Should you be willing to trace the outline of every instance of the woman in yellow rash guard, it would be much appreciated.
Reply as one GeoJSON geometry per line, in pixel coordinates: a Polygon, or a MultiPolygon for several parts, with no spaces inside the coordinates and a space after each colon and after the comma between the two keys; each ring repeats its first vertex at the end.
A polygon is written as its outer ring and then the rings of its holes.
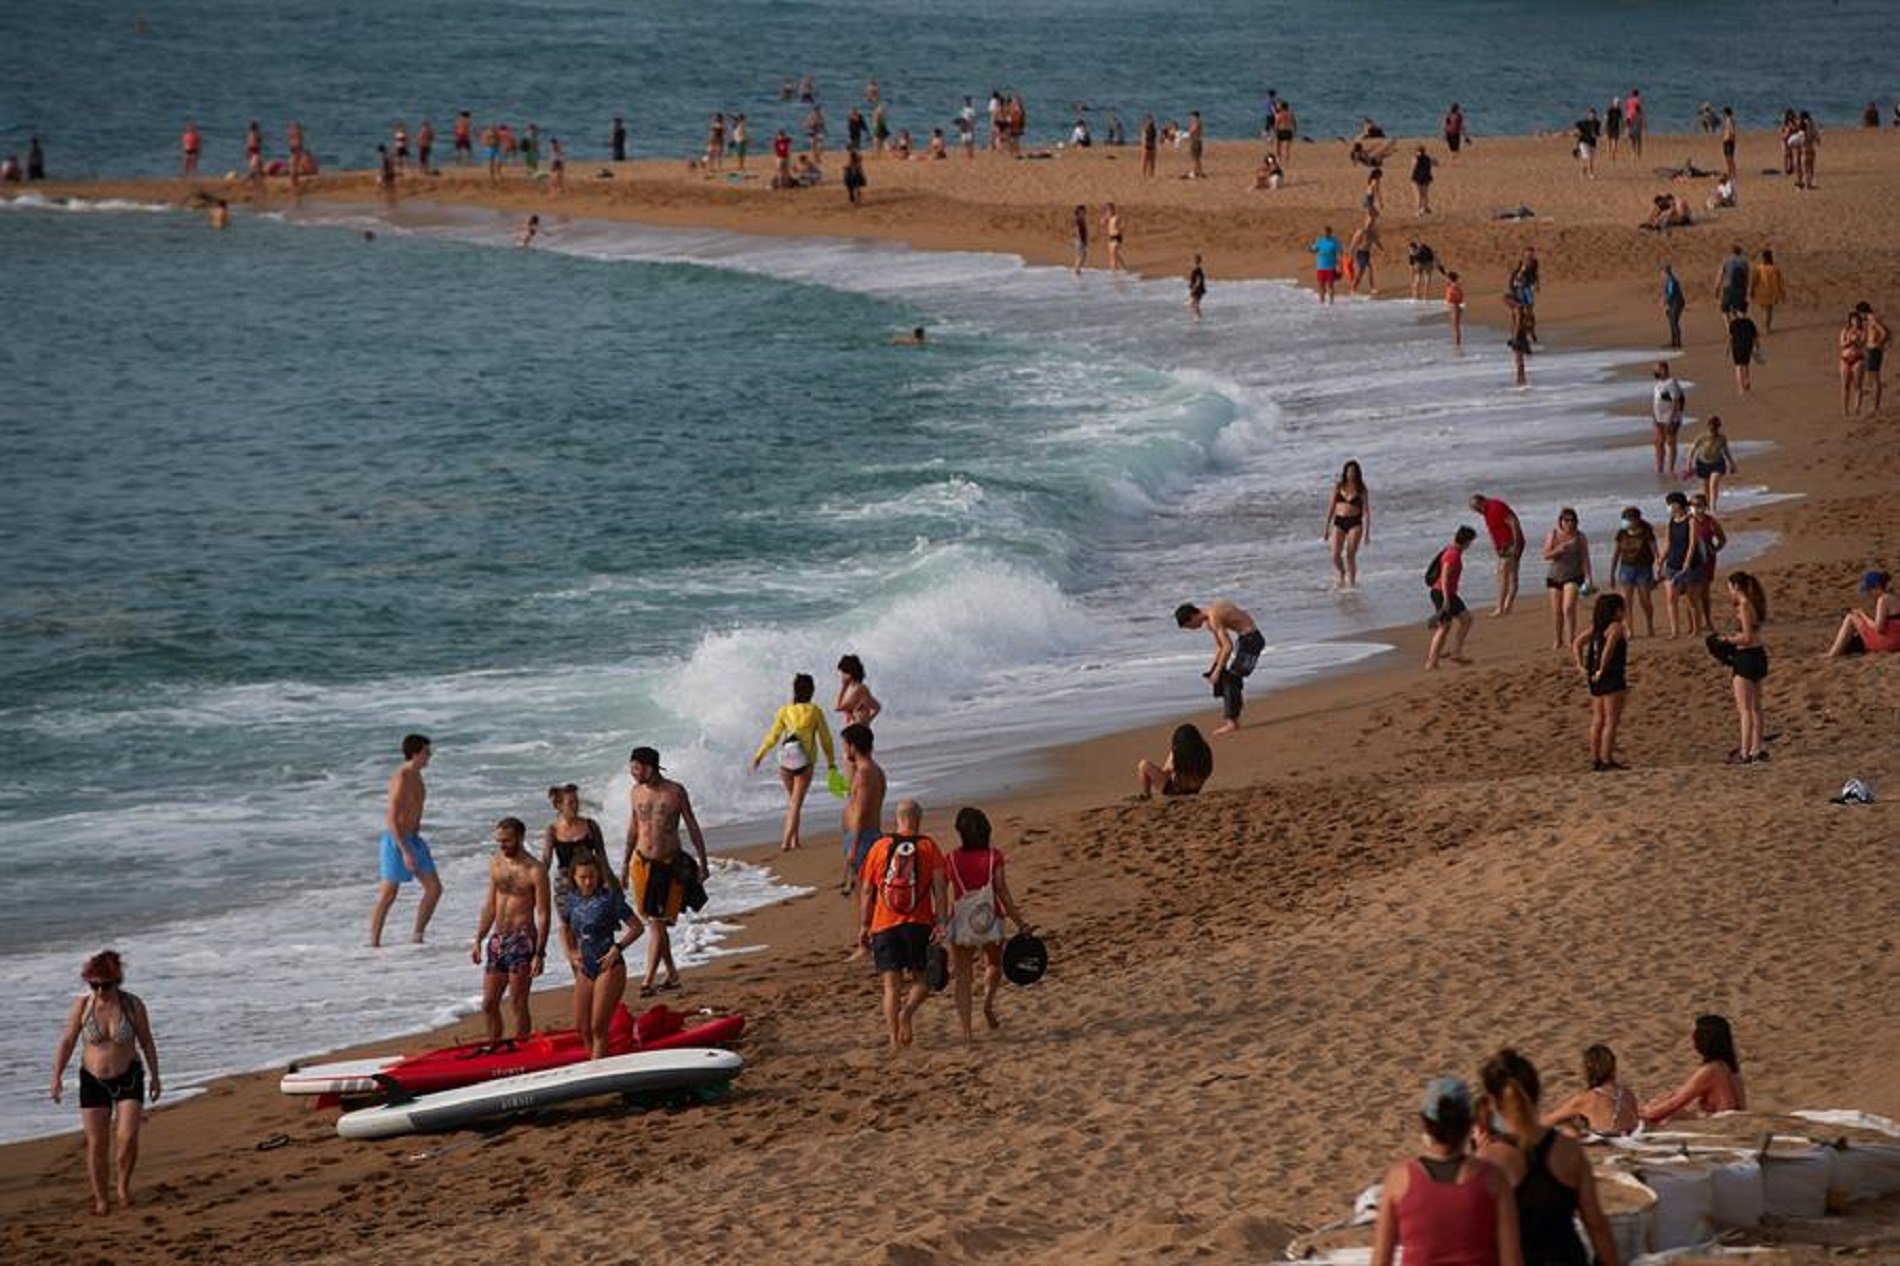
{"type": "Polygon", "coordinates": [[[781,839],[781,850],[799,848],[799,817],[812,780],[817,747],[822,747],[829,773],[837,768],[832,736],[823,712],[811,702],[816,688],[812,676],[800,673],[793,678],[792,702],[777,710],[772,725],[754,756],[753,767],[755,771],[769,753],[777,751],[780,780],[789,799],[781,839]]]}

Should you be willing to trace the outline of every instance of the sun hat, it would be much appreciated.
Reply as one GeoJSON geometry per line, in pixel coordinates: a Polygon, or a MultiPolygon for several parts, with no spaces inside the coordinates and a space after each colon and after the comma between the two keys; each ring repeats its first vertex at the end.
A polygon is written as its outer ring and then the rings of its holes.
{"type": "Polygon", "coordinates": [[[1427,1120],[1435,1123],[1440,1120],[1444,1105],[1448,1103],[1461,1107],[1468,1117],[1470,1110],[1470,1096],[1468,1088],[1462,1080],[1446,1076],[1440,1076],[1427,1083],[1420,1105],[1420,1114],[1427,1120]]]}
{"type": "Polygon", "coordinates": [[[1046,944],[1026,928],[1010,938],[1003,948],[1003,973],[1013,984],[1030,986],[1040,980],[1047,970],[1048,958],[1046,944]]]}

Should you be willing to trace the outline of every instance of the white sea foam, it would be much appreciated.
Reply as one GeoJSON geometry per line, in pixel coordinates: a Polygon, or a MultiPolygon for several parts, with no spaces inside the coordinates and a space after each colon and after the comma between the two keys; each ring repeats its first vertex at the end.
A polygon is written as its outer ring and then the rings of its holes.
{"type": "Polygon", "coordinates": [[[180,209],[171,205],[116,198],[94,199],[49,196],[35,193],[0,196],[0,208],[21,211],[59,212],[84,214],[99,213],[115,214],[136,213],[159,213],[175,211],[180,209]]]}

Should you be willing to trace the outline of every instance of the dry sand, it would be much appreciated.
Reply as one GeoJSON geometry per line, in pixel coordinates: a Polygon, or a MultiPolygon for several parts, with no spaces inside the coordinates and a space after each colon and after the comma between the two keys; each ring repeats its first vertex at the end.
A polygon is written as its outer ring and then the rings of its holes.
{"type": "MultiPolygon", "coordinates": [[[[1662,183],[1626,160],[1583,182],[1559,139],[1486,140],[1440,170],[1427,237],[1466,279],[1476,317],[1494,316],[1506,264],[1531,242],[1545,259],[1545,342],[1651,347],[1661,340],[1655,265],[1672,256],[1690,289],[1688,376],[1698,413],[1722,412],[1735,438],[1777,443],[1745,476],[1801,496],[1724,520],[1781,536],[1754,566],[1770,593],[1769,765],[1724,768],[1735,727],[1725,672],[1694,642],[1636,641],[1621,775],[1588,772],[1585,693],[1554,651],[1538,593],[1509,621],[1478,621],[1471,668],[1421,674],[1422,629],[1401,630],[1382,665],[1257,701],[1199,799],[1130,803],[1132,761],[1163,749],[1164,725],[1059,752],[1060,779],[990,801],[1025,909],[1049,935],[1055,964],[1042,986],[1005,994],[1003,1030],[963,1047],[946,999],[929,1003],[908,1056],[884,1056],[873,978],[843,956],[851,931],[829,847],[790,856],[784,874],[821,891],[746,920],[768,952],[692,974],[687,1001],[748,1012],[747,1072],[724,1104],[637,1117],[595,1104],[487,1136],[344,1144],[331,1120],[277,1096],[274,1074],[232,1079],[154,1117],[146,1129],[137,1210],[92,1220],[76,1136],[0,1148],[0,1256],[17,1261],[452,1260],[564,1255],[581,1242],[607,1260],[1065,1263],[1253,1260],[1344,1212],[1352,1194],[1413,1143],[1412,1103],[1428,1074],[1465,1072],[1507,1041],[1530,1052],[1556,1095],[1573,1088],[1583,1045],[1607,1040],[1639,1092],[1660,1093],[1689,1071],[1691,1016],[1716,1009],[1735,1021],[1754,1109],[1845,1106],[1900,1116],[1900,885],[1893,806],[1835,807],[1826,798],[1851,774],[1900,797],[1900,658],[1819,659],[1864,567],[1900,562],[1900,411],[1846,421],[1838,413],[1832,337],[1853,300],[1900,307],[1900,135],[1837,131],[1826,137],[1816,193],[1748,174],[1775,163],[1772,139],[1744,138],[1742,208],[1662,240],[1632,228],[1662,183]],[[1775,247],[1792,287],[1749,398],[1731,388],[1709,287],[1729,243],[1775,247]],[[1492,224],[1489,211],[1525,202],[1540,214],[1527,224],[1492,224]]],[[[1201,249],[1215,278],[1208,319],[1218,319],[1222,276],[1306,274],[1299,249],[1325,220],[1349,231],[1363,177],[1331,143],[1300,147],[1288,190],[1252,192],[1253,145],[1210,145],[1210,181],[1140,180],[1131,150],[1036,162],[871,162],[869,205],[852,212],[837,188],[777,194],[655,162],[594,182],[576,164],[567,198],[461,176],[412,181],[404,195],[767,232],[861,235],[1062,258],[1069,205],[1117,199],[1128,212],[1132,266],[1172,274],[1201,249]]],[[[1900,1261],[1900,1218],[1891,1201],[1856,1219],[1772,1231],[1803,1262],[1845,1245],[1861,1260],[1900,1261]]],[[[1388,197],[1386,291],[1401,289],[1411,192],[1397,163],[1388,197]]],[[[1649,161],[1718,164],[1712,138],[1656,137],[1649,161]]],[[[48,189],[83,195],[183,196],[175,185],[48,189]]],[[[367,177],[323,179],[309,197],[365,198],[367,177]]],[[[1631,384],[1631,442],[1646,437],[1646,386],[1631,384]]],[[[537,1002],[544,1022],[564,1016],[564,992],[537,1002]]],[[[1448,524],[1469,490],[1446,489],[1448,524]]],[[[948,804],[928,824],[948,837],[948,804]]]]}

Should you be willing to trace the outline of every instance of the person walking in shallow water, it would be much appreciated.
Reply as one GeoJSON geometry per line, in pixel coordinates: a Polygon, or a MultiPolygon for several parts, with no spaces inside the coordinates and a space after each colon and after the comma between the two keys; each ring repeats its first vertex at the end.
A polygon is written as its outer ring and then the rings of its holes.
{"type": "Polygon", "coordinates": [[[800,673],[793,677],[792,701],[777,710],[772,724],[756,752],[751,766],[756,770],[768,754],[775,752],[781,782],[788,798],[780,849],[788,850],[800,847],[800,821],[802,808],[814,775],[817,750],[822,747],[828,770],[836,772],[837,760],[831,732],[822,710],[812,703],[816,685],[811,675],[800,673]]]}
{"type": "Polygon", "coordinates": [[[90,992],[74,1001],[57,1048],[50,1092],[54,1103],[62,1102],[64,1073],[75,1047],[81,1048],[80,1107],[86,1143],[87,1168],[95,1215],[109,1214],[108,1176],[116,1173],[113,1189],[122,1208],[132,1206],[131,1180],[138,1154],[138,1140],[147,1094],[156,1103],[162,1092],[156,1047],[149,1012],[141,999],[122,989],[124,969],[120,955],[109,948],[87,959],[81,974],[90,992]]]}
{"type": "Polygon", "coordinates": [[[1371,513],[1369,491],[1364,482],[1359,462],[1349,459],[1344,465],[1330,495],[1324,537],[1329,542],[1337,589],[1348,589],[1356,586],[1356,556],[1361,545],[1369,542],[1371,513]]]}
{"type": "Polygon", "coordinates": [[[404,737],[401,748],[403,762],[389,780],[380,858],[380,884],[371,920],[370,947],[380,947],[386,917],[403,885],[415,879],[423,893],[415,917],[413,940],[420,944],[443,891],[427,841],[419,833],[427,794],[423,773],[432,759],[432,743],[427,736],[412,733],[404,737]]]}

